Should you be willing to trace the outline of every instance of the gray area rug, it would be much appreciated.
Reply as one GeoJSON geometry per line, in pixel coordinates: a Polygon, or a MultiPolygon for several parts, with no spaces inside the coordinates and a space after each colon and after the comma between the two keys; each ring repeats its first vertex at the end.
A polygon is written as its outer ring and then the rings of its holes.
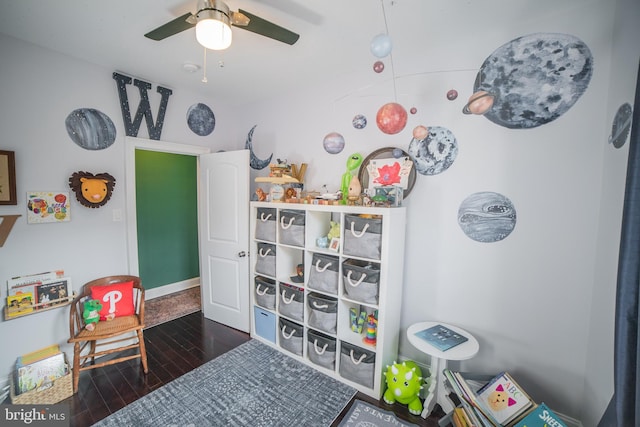
{"type": "Polygon", "coordinates": [[[201,301],[200,286],[191,288],[160,297],[151,299],[145,301],[145,328],[147,328],[158,325],[201,310],[201,301]]]}
{"type": "Polygon", "coordinates": [[[373,406],[364,401],[356,400],[348,412],[339,425],[341,427],[345,426],[356,427],[412,427],[418,425],[397,418],[393,412],[384,410],[373,406]]]}
{"type": "Polygon", "coordinates": [[[355,394],[356,390],[256,340],[251,340],[182,376],[125,407],[99,422],[95,426],[207,426],[277,426],[285,427],[330,426],[355,394]]]}

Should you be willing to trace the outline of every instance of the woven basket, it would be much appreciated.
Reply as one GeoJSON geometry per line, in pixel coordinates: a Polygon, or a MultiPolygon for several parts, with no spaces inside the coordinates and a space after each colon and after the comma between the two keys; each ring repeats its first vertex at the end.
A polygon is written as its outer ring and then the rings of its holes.
{"type": "Polygon", "coordinates": [[[73,395],[72,371],[69,371],[69,373],[55,380],[52,386],[44,390],[39,391],[33,390],[17,395],[15,395],[15,387],[13,377],[11,379],[10,397],[13,404],[55,404],[73,395]]]}

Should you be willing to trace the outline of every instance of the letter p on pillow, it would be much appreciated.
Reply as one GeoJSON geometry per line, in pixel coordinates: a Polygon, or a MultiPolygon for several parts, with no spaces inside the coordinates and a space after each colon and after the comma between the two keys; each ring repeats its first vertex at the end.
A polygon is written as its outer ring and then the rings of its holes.
{"type": "Polygon", "coordinates": [[[100,320],[110,320],[116,317],[127,316],[135,314],[135,308],[133,302],[133,282],[129,281],[105,286],[94,286],[91,290],[92,299],[97,299],[102,303],[103,307],[100,313],[100,320]]]}

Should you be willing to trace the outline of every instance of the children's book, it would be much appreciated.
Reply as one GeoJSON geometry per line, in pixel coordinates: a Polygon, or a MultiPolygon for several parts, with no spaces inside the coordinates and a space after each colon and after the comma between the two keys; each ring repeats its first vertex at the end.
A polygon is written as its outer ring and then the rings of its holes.
{"type": "Polygon", "coordinates": [[[543,403],[541,404],[513,427],[567,427],[565,423],[543,403]]]}
{"type": "Polygon", "coordinates": [[[22,292],[15,295],[11,295],[7,297],[7,317],[13,317],[27,313],[32,312],[33,310],[33,294],[30,292],[22,292]]]}
{"type": "Polygon", "coordinates": [[[485,407],[500,424],[508,424],[530,408],[535,403],[526,393],[513,379],[507,372],[501,372],[478,391],[478,399],[483,407],[485,407]]]}
{"type": "Polygon", "coordinates": [[[429,328],[415,333],[415,335],[441,351],[445,351],[469,340],[468,338],[442,325],[439,324],[429,328]]]}
{"type": "Polygon", "coordinates": [[[60,352],[47,358],[38,361],[31,364],[19,367],[16,370],[17,381],[16,386],[18,394],[26,392],[43,386],[49,384],[68,373],[68,367],[64,353],[60,352]]]}

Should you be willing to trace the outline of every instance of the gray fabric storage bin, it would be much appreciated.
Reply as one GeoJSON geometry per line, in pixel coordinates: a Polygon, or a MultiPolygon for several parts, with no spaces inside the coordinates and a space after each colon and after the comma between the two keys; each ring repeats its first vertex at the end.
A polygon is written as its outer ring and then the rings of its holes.
{"type": "Polygon", "coordinates": [[[303,327],[296,323],[280,318],[279,323],[279,343],[281,347],[297,355],[302,356],[303,352],[303,327]]]}
{"type": "Polygon", "coordinates": [[[275,282],[269,279],[257,276],[255,278],[255,298],[257,305],[270,310],[275,310],[276,294],[276,287],[275,282]]]}
{"type": "Polygon", "coordinates": [[[262,274],[273,277],[277,276],[276,275],[276,247],[274,244],[262,243],[257,243],[257,253],[255,269],[256,272],[262,274]]]}
{"type": "Polygon", "coordinates": [[[292,319],[301,321],[303,320],[304,298],[304,291],[299,288],[284,284],[280,284],[278,309],[279,313],[292,319]]]}
{"type": "Polygon", "coordinates": [[[336,354],[336,340],[319,332],[312,330],[308,330],[307,332],[308,352],[307,350],[308,357],[314,364],[333,370],[335,366],[336,354]]]}
{"type": "Polygon", "coordinates": [[[305,211],[295,210],[281,210],[278,223],[279,231],[279,242],[288,245],[304,247],[305,243],[305,211]]]}
{"type": "Polygon", "coordinates": [[[333,256],[316,253],[314,253],[312,259],[312,266],[310,267],[310,271],[308,285],[309,288],[337,295],[339,278],[339,258],[333,256]]]}
{"type": "Polygon", "coordinates": [[[337,309],[338,303],[337,298],[334,298],[316,293],[308,293],[307,300],[309,309],[308,322],[309,326],[322,331],[334,334],[336,333],[337,321],[337,309]]]}
{"type": "Polygon", "coordinates": [[[375,352],[369,351],[343,341],[341,344],[339,373],[342,377],[350,380],[367,387],[372,388],[374,383],[375,359],[375,352]]]}
{"type": "Polygon", "coordinates": [[[343,262],[342,270],[343,278],[344,290],[348,298],[356,301],[373,304],[377,304],[378,300],[380,273],[380,265],[376,263],[372,263],[353,259],[350,259],[343,262]]]}
{"type": "Polygon", "coordinates": [[[345,215],[343,253],[347,255],[379,260],[381,256],[381,244],[382,218],[363,218],[357,215],[349,214],[345,215]]]}
{"type": "Polygon", "coordinates": [[[255,238],[259,240],[263,240],[272,242],[276,241],[276,208],[257,208],[257,216],[255,232],[255,238]]]}

